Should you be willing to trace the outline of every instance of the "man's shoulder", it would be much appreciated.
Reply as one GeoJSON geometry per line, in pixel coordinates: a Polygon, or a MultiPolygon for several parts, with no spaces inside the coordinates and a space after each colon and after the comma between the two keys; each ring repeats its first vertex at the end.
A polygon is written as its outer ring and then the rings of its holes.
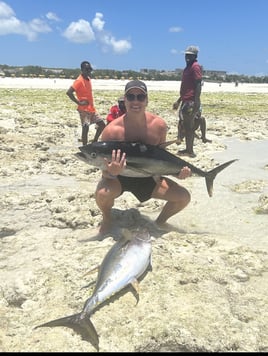
{"type": "Polygon", "coordinates": [[[146,115],[147,119],[158,120],[164,121],[164,119],[158,115],[148,111],[146,111],[146,115]]]}
{"type": "Polygon", "coordinates": [[[197,79],[202,79],[202,67],[197,61],[195,62],[194,62],[191,68],[191,70],[194,76],[195,74],[196,78],[197,79]]]}
{"type": "Polygon", "coordinates": [[[150,112],[146,112],[146,117],[149,123],[151,123],[153,125],[157,124],[160,128],[161,125],[163,128],[167,126],[166,122],[163,118],[156,114],[150,112]]]}
{"type": "Polygon", "coordinates": [[[82,79],[80,78],[83,78],[81,74],[79,75],[75,78],[75,81],[80,80],[82,79]]]}
{"type": "Polygon", "coordinates": [[[73,85],[75,85],[81,82],[83,78],[81,74],[73,81],[73,85]]]}
{"type": "Polygon", "coordinates": [[[198,61],[194,61],[192,64],[191,68],[201,68],[201,66],[198,61]]]}
{"type": "Polygon", "coordinates": [[[106,126],[102,132],[102,136],[101,139],[104,140],[108,141],[109,140],[123,140],[123,133],[122,135],[123,126],[120,118],[116,118],[118,119],[113,120],[106,126]]]}

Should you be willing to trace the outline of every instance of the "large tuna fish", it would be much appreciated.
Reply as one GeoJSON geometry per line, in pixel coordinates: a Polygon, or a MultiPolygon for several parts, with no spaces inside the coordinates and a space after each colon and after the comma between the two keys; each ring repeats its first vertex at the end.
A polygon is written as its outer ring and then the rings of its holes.
{"type": "Polygon", "coordinates": [[[94,142],[94,143],[79,147],[81,152],[76,153],[76,156],[86,162],[100,169],[105,169],[105,165],[104,158],[111,160],[112,151],[120,149],[122,153],[126,153],[126,167],[121,174],[125,176],[137,177],[160,176],[170,175],[177,176],[183,167],[187,166],[191,169],[192,173],[200,176],[205,177],[207,189],[209,196],[212,196],[213,192],[213,182],[217,174],[237,160],[235,159],[222,164],[209,171],[204,171],[190,163],[174,155],[163,148],[164,145],[157,146],[135,142],[107,141],[94,142]]]}
{"type": "Polygon", "coordinates": [[[138,297],[138,278],[143,275],[151,264],[151,254],[152,248],[151,237],[147,229],[140,228],[134,231],[122,238],[113,245],[104,258],[99,268],[97,280],[94,290],[90,298],[87,299],[81,312],[76,314],[53,320],[35,327],[35,329],[41,327],[48,327],[65,326],[71,328],[82,336],[86,340],[90,342],[99,351],[99,338],[94,326],[90,320],[90,317],[97,307],[116,293],[129,285],[133,285],[138,297]]]}

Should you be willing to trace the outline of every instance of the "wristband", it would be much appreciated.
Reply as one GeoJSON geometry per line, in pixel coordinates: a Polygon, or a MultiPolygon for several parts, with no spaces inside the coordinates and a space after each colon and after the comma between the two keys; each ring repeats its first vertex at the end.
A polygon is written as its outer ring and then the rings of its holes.
{"type": "Polygon", "coordinates": [[[107,173],[107,177],[102,176],[105,178],[114,179],[118,178],[117,177],[117,175],[113,175],[108,172],[107,173]]]}

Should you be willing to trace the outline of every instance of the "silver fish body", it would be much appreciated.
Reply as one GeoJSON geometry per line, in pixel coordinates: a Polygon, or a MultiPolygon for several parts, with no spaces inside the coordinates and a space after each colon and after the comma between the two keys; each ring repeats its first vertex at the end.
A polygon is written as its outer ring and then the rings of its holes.
{"type": "Polygon", "coordinates": [[[120,149],[122,153],[126,153],[126,166],[121,174],[125,176],[138,177],[160,176],[169,175],[177,176],[183,167],[187,166],[191,169],[192,173],[200,176],[205,177],[207,189],[209,196],[212,196],[213,192],[213,182],[217,174],[232,163],[236,161],[235,159],[222,164],[207,172],[202,170],[190,163],[174,155],[161,147],[162,145],[157,146],[135,142],[107,141],[94,142],[94,143],[79,147],[81,152],[76,153],[76,156],[80,159],[100,169],[105,169],[105,163],[104,158],[111,160],[112,151],[120,149]]]}
{"type": "Polygon", "coordinates": [[[138,294],[137,286],[139,278],[149,268],[151,261],[151,253],[152,247],[151,242],[151,238],[147,230],[137,230],[131,234],[130,239],[122,239],[115,243],[105,256],[99,270],[96,285],[92,295],[86,302],[82,313],[88,316],[90,316],[97,306],[122,289],[131,284],[138,294]]]}
{"type": "Polygon", "coordinates": [[[71,328],[82,336],[86,340],[90,342],[98,351],[99,347],[99,338],[94,326],[90,320],[90,317],[97,307],[121,290],[131,284],[138,295],[138,278],[142,276],[151,265],[151,260],[152,244],[151,237],[147,229],[138,229],[131,232],[129,237],[121,239],[114,244],[105,256],[99,268],[96,285],[92,294],[86,301],[81,312],[76,314],[53,320],[35,327],[35,328],[44,327],[66,326],[71,328]]]}

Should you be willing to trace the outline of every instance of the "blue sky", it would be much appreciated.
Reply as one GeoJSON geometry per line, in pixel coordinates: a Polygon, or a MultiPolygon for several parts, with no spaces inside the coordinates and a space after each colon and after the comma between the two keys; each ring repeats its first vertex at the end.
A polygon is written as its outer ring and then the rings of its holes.
{"type": "Polygon", "coordinates": [[[89,60],[95,69],[138,70],[145,68],[163,70],[173,70],[177,68],[183,68],[185,64],[183,52],[188,45],[195,45],[199,47],[198,61],[206,70],[222,70],[232,73],[250,75],[268,75],[268,29],[267,24],[268,0],[168,0],[156,2],[155,0],[10,0],[0,1],[0,64],[19,65],[36,65],[45,67],[78,68],[82,60],[89,60]]]}

